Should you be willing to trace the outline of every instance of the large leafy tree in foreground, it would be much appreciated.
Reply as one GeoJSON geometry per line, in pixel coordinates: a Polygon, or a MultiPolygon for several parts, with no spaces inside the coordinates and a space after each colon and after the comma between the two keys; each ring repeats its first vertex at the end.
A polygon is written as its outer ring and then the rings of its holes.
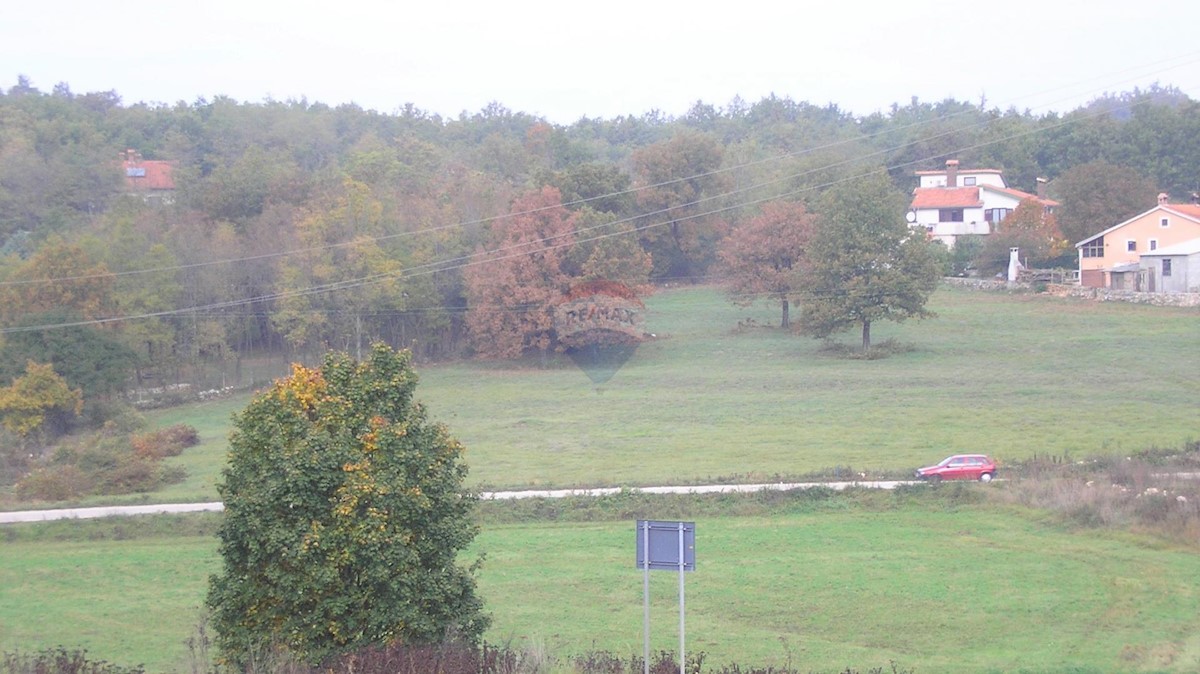
{"type": "Polygon", "coordinates": [[[458,556],[478,532],[470,517],[474,497],[463,489],[463,448],[442,425],[428,422],[423,407],[412,398],[418,380],[407,354],[377,343],[365,361],[357,362],[344,353],[331,353],[317,370],[296,366],[291,376],[278,382],[236,417],[229,460],[220,489],[226,513],[219,535],[224,571],[211,578],[208,599],[222,651],[229,660],[242,665],[267,649],[281,648],[302,661],[318,662],[335,653],[375,644],[435,642],[449,637],[477,641],[487,624],[471,570],[458,565],[458,556]]]}
{"type": "Polygon", "coordinates": [[[800,282],[806,302],[799,322],[803,331],[820,339],[861,324],[863,351],[869,350],[871,324],[880,320],[902,321],[911,317],[922,318],[934,316],[924,306],[938,284],[940,268],[932,244],[906,224],[903,216],[906,198],[894,189],[881,173],[859,181],[841,184],[823,195],[818,223],[809,246],[809,264],[800,282]]]}

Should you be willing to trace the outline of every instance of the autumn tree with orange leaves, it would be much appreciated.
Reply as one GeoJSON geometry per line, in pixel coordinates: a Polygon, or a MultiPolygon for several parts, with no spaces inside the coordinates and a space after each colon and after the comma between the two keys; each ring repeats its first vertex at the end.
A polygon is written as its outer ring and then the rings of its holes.
{"type": "Polygon", "coordinates": [[[1043,204],[1035,199],[1025,199],[1006,217],[997,225],[994,233],[987,238],[976,262],[979,269],[988,274],[1002,272],[1008,268],[1010,248],[1018,248],[1022,262],[1031,267],[1071,266],[1074,261],[1075,252],[1072,244],[1062,233],[1055,215],[1044,208],[1043,204]]]}
{"type": "Polygon", "coordinates": [[[553,306],[568,289],[572,278],[566,269],[574,239],[575,216],[562,206],[560,194],[556,188],[544,187],[538,191],[527,193],[514,200],[509,217],[491,223],[491,240],[486,249],[479,252],[463,272],[468,305],[466,322],[476,354],[483,357],[511,359],[532,351],[547,352],[553,345],[553,306]]]}
{"type": "Polygon", "coordinates": [[[719,255],[725,269],[723,285],[732,302],[739,306],[747,306],[762,298],[780,302],[782,314],[780,326],[785,328],[790,326],[789,306],[797,299],[799,282],[808,244],[813,232],[815,218],[802,203],[778,201],[765,204],[758,215],[738,225],[722,244],[719,255]]]}

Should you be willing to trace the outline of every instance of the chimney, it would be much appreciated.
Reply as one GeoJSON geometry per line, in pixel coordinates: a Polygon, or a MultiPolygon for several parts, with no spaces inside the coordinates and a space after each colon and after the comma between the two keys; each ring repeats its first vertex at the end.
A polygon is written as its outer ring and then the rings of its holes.
{"type": "Polygon", "coordinates": [[[1192,204],[1196,205],[1200,205],[1200,192],[1191,192],[1191,200],[1192,204]]]}
{"type": "Polygon", "coordinates": [[[960,161],[953,159],[946,161],[946,187],[957,187],[957,174],[959,162],[960,161]]]}
{"type": "Polygon", "coordinates": [[[1169,202],[1169,195],[1164,192],[1158,194],[1157,200],[1159,205],[1167,205],[1169,202]]]}
{"type": "Polygon", "coordinates": [[[1047,180],[1046,178],[1038,177],[1035,182],[1036,182],[1036,195],[1039,199],[1046,200],[1046,188],[1047,180]]]}
{"type": "Polygon", "coordinates": [[[1011,284],[1016,282],[1019,276],[1019,272],[1022,266],[1019,260],[1019,248],[1015,247],[1010,247],[1010,254],[1007,278],[1008,283],[1011,284]]]}

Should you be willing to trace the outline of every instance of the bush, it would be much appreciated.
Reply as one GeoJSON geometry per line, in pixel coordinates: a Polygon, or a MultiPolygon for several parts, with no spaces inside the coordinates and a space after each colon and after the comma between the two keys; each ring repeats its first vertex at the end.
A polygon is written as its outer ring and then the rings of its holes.
{"type": "Polygon", "coordinates": [[[78,498],[91,492],[93,485],[92,478],[75,465],[47,466],[36,470],[23,477],[15,486],[15,492],[18,499],[24,501],[60,501],[78,498]]]}
{"type": "Polygon", "coordinates": [[[1192,442],[1182,452],[1152,449],[1129,456],[1109,456],[1073,461],[1065,457],[1039,457],[1014,465],[1008,474],[1015,475],[1005,490],[986,490],[992,498],[1053,512],[1066,522],[1083,527],[1136,529],[1171,540],[1194,545],[1200,538],[1200,486],[1193,481],[1174,477],[1175,472],[1191,472],[1200,458],[1192,442]]]}
{"type": "Polygon", "coordinates": [[[30,654],[24,654],[17,652],[5,652],[0,661],[0,674],[145,674],[143,666],[125,667],[103,661],[89,660],[86,650],[68,650],[60,646],[53,649],[46,649],[30,654]]]}
{"type": "Polygon", "coordinates": [[[159,459],[169,456],[177,456],[186,448],[199,444],[199,436],[196,429],[185,424],[179,424],[152,432],[131,436],[130,444],[136,456],[153,459],[159,459]]]}
{"type": "Polygon", "coordinates": [[[162,477],[157,460],[134,456],[122,457],[113,465],[98,471],[95,476],[97,483],[97,492],[105,494],[118,494],[143,493],[155,490],[163,484],[162,477]]]}

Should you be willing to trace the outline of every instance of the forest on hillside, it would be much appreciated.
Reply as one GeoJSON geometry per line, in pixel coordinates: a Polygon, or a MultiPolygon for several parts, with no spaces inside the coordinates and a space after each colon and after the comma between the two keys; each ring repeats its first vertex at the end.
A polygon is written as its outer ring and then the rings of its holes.
{"type": "Polygon", "coordinates": [[[241,362],[268,354],[308,362],[328,348],[354,350],[374,339],[412,349],[417,359],[444,359],[482,353],[470,339],[470,317],[495,308],[486,292],[472,291],[495,277],[482,262],[542,241],[538,255],[556,257],[554,284],[604,277],[637,288],[720,276],[719,245],[729,232],[773,202],[813,203],[828,188],[884,170],[898,192],[912,192],[916,171],[940,168],[951,157],[965,166],[1002,169],[1010,187],[1032,193],[1038,178],[1048,179],[1049,195],[1061,201],[1061,229],[1075,241],[1154,204],[1159,190],[1185,201],[1200,187],[1200,104],[1171,86],[1103,96],[1071,112],[1038,114],[954,100],[910,102],[866,117],[776,96],[718,107],[699,101],[681,118],[653,113],[557,125],[498,104],[450,120],[410,106],[392,113],[299,100],[245,103],[222,97],[170,104],[125,104],[117,91],[76,93],[63,83],[43,92],[23,77],[0,97],[0,386],[21,377],[30,361],[46,362],[85,398],[186,382],[198,389],[238,382],[241,362]],[[120,159],[131,151],[143,160],[171,162],[174,188],[165,199],[130,193],[120,159]]]}

